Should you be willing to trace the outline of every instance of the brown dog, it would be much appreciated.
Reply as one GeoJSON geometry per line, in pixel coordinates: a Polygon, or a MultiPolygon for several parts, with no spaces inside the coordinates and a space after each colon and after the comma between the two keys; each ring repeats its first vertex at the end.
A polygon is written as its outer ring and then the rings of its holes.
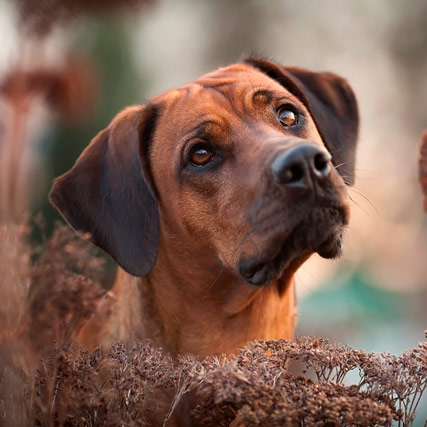
{"type": "Polygon", "coordinates": [[[300,265],[316,251],[326,259],[340,255],[342,233],[349,217],[346,185],[353,182],[358,116],[356,100],[350,86],[337,75],[284,67],[266,60],[251,58],[243,62],[219,69],[193,82],[150,99],[146,104],[127,108],[93,139],[71,170],[54,182],[49,198],[75,230],[91,234],[91,240],[114,258],[121,267],[110,297],[79,334],[82,342],[89,346],[119,340],[148,338],[173,354],[192,353],[200,356],[231,352],[254,339],[291,338],[295,322],[293,276],[300,265]]]}

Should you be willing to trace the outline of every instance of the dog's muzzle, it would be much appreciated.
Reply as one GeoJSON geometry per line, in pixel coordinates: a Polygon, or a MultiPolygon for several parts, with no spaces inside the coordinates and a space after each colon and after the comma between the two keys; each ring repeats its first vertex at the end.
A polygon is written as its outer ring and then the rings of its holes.
{"type": "Polygon", "coordinates": [[[252,212],[253,230],[251,236],[256,246],[262,249],[255,254],[240,259],[238,266],[239,273],[247,282],[257,285],[263,285],[278,277],[287,268],[301,257],[317,252],[325,258],[332,258],[340,255],[342,232],[348,221],[348,212],[344,200],[343,191],[338,189],[336,173],[333,172],[332,157],[324,147],[309,141],[300,142],[282,149],[271,156],[266,168],[269,184],[264,188],[265,194],[261,195],[252,212]],[[261,241],[270,243],[260,245],[261,241]]]}

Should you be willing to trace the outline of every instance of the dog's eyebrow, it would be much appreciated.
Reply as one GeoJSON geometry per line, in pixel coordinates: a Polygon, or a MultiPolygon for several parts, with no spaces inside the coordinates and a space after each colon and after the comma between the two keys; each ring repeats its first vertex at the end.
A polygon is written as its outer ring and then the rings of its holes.
{"type": "Polygon", "coordinates": [[[274,96],[272,92],[268,90],[264,89],[259,89],[261,90],[258,90],[253,94],[252,99],[254,103],[257,101],[257,98],[263,97],[268,105],[272,100],[274,96]]]}
{"type": "Polygon", "coordinates": [[[185,132],[183,136],[186,136],[194,134],[197,136],[201,136],[206,134],[207,132],[207,128],[212,125],[220,126],[219,125],[219,123],[213,120],[205,120],[198,124],[197,125],[186,132],[185,132]]]}

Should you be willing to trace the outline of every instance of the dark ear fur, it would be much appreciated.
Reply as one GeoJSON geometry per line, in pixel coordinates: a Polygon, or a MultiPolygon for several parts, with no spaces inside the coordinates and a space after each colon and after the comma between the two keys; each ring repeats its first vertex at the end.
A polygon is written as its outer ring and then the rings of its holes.
{"type": "Polygon", "coordinates": [[[326,146],[332,155],[334,164],[346,183],[350,185],[354,183],[356,142],[358,136],[359,118],[356,98],[349,84],[343,79],[335,74],[323,72],[319,73],[293,67],[285,67],[268,60],[253,58],[249,58],[244,61],[280,83],[303,102],[313,117],[319,132],[326,146]]]}
{"type": "Polygon", "coordinates": [[[135,276],[143,276],[149,273],[155,263],[157,255],[159,222],[157,202],[148,183],[148,170],[144,170],[141,154],[147,152],[146,148],[152,135],[157,114],[156,106],[132,107],[119,114],[107,128],[98,134],[80,156],[71,170],[55,180],[49,196],[51,202],[60,212],[71,226],[79,232],[90,233],[91,241],[112,256],[124,270],[135,276]]]}

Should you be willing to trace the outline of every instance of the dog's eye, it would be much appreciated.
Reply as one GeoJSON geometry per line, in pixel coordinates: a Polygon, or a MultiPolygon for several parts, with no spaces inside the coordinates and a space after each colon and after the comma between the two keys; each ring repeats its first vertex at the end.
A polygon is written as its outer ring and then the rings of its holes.
{"type": "Polygon", "coordinates": [[[282,126],[286,127],[290,127],[295,125],[296,123],[297,125],[298,118],[297,114],[293,111],[288,108],[289,107],[285,107],[278,110],[278,119],[282,126]]]}
{"type": "Polygon", "coordinates": [[[216,155],[216,154],[213,150],[208,147],[201,145],[197,145],[191,150],[190,155],[190,161],[193,165],[198,166],[203,166],[205,165],[214,159],[215,159],[216,155]]]}

